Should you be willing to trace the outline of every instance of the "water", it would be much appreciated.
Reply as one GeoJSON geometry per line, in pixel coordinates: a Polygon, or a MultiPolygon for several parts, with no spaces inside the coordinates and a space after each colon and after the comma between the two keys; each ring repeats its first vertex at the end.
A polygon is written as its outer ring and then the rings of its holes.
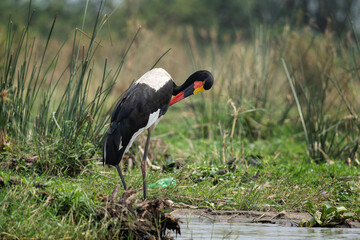
{"type": "Polygon", "coordinates": [[[216,222],[213,223],[207,219],[195,218],[190,219],[190,223],[187,223],[188,219],[182,217],[181,231],[182,235],[174,238],[178,240],[185,239],[194,239],[192,240],[205,239],[207,240],[212,239],[271,239],[277,240],[284,239],[360,239],[360,228],[308,228],[286,227],[275,224],[238,223],[216,222]]]}

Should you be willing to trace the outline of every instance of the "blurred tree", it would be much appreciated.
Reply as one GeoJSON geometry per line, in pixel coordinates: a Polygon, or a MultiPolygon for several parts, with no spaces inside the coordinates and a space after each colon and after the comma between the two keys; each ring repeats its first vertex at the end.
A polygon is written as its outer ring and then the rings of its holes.
{"type": "MultiPolygon", "coordinates": [[[[81,27],[84,11],[86,4],[86,0],[33,0],[31,3],[30,13],[35,12],[32,16],[31,26],[34,32],[46,37],[49,32],[49,28],[55,16],[57,16],[57,21],[53,36],[58,39],[64,40],[72,36],[72,34],[76,27],[81,27]]],[[[29,16],[29,11],[30,1],[14,0],[0,0],[0,7],[1,10],[0,19],[4,26],[8,21],[10,17],[17,28],[22,26],[15,24],[22,24],[26,23],[29,16]]],[[[86,23],[93,22],[98,10],[100,1],[89,1],[86,23]]],[[[114,7],[113,2],[109,0],[104,8],[110,12],[114,7]]]]}
{"type": "MultiPolygon", "coordinates": [[[[250,36],[252,25],[259,24],[274,26],[281,26],[289,24],[295,27],[301,27],[308,24],[315,30],[321,32],[328,28],[336,32],[340,35],[345,33],[350,29],[348,18],[356,19],[355,25],[360,26],[358,13],[352,10],[355,5],[360,7],[360,0],[329,0],[325,1],[319,0],[234,0],[146,0],[107,0],[105,9],[109,13],[118,6],[118,10],[114,13],[111,22],[111,27],[121,36],[126,35],[129,21],[139,20],[148,28],[166,32],[177,26],[192,26],[200,39],[210,35],[211,31],[216,30],[218,36],[225,35],[235,36],[235,31],[241,31],[243,36],[250,36]]],[[[33,7],[37,12],[33,24],[41,34],[47,34],[49,21],[57,14],[59,20],[56,27],[55,37],[64,38],[65,34],[81,24],[86,0],[33,0],[33,7]]],[[[0,6],[1,10],[0,19],[4,26],[11,14],[16,23],[20,19],[26,19],[28,10],[29,1],[17,0],[0,0],[0,6]]],[[[100,1],[96,0],[89,0],[87,21],[92,21],[100,1]]]]}
{"type": "MultiPolygon", "coordinates": [[[[197,29],[204,29],[208,31],[215,28],[219,34],[225,34],[234,33],[234,29],[240,30],[246,34],[250,34],[251,25],[262,23],[270,26],[289,24],[296,27],[301,27],[305,25],[309,25],[315,30],[321,32],[328,28],[340,34],[344,33],[349,29],[347,17],[355,18],[350,15],[353,5],[359,4],[360,0],[348,0],[344,1],[334,0],[256,0],[251,1],[243,0],[199,0],[195,1],[189,0],[137,0],[136,6],[132,6],[132,13],[145,22],[148,28],[165,30],[172,26],[179,25],[185,26],[189,25],[197,29]]],[[[127,6],[131,6],[130,0],[128,0],[127,6]]]]}

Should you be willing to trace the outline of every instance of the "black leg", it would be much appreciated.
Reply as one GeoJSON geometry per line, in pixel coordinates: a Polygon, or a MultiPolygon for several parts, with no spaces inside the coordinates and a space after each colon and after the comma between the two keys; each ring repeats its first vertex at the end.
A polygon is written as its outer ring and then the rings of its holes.
{"type": "Polygon", "coordinates": [[[119,165],[118,164],[116,165],[115,166],[118,172],[122,182],[124,189],[127,190],[127,187],[125,182],[124,177],[122,173],[119,165]]]}
{"type": "Polygon", "coordinates": [[[146,143],[143,157],[142,161],[141,170],[142,168],[143,184],[143,192],[144,200],[146,200],[146,187],[147,189],[146,180],[146,170],[147,168],[146,161],[148,150],[149,145],[150,141],[151,134],[151,130],[148,129],[148,133],[146,143]]]}

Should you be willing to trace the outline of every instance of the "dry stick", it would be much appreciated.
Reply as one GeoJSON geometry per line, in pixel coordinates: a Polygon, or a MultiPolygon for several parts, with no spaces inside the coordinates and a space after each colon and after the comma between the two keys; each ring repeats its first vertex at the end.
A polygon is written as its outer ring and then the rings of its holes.
{"type": "Polygon", "coordinates": [[[227,131],[223,131],[221,125],[219,121],[218,123],[219,128],[222,138],[222,155],[221,159],[223,164],[227,163],[226,162],[225,157],[225,143],[227,136],[228,136],[227,131]]]}
{"type": "Polygon", "coordinates": [[[235,214],[234,214],[228,218],[227,217],[226,222],[230,223],[228,222],[233,219],[234,219],[234,218],[239,216],[240,214],[241,213],[237,213],[235,214]]]}
{"type": "Polygon", "coordinates": [[[246,168],[247,170],[248,168],[247,162],[244,156],[244,144],[242,141],[241,146],[241,158],[246,168]]]}
{"type": "Polygon", "coordinates": [[[187,142],[188,143],[190,148],[193,150],[194,148],[192,141],[188,138],[186,137],[182,134],[180,136],[184,138],[185,142],[186,140],[187,142]]]}
{"type": "Polygon", "coordinates": [[[170,135],[172,135],[176,133],[177,132],[173,130],[162,134],[160,134],[154,137],[155,138],[160,138],[170,135]]]}
{"type": "Polygon", "coordinates": [[[301,106],[296,93],[293,82],[292,81],[286,64],[283,58],[281,58],[282,63],[288,80],[294,97],[297,107],[301,122],[303,127],[305,138],[309,153],[310,153],[311,149],[310,148],[310,144],[308,135],[306,126],[302,112],[301,106]]]}
{"type": "MultiPolygon", "coordinates": [[[[92,37],[91,37],[86,33],[80,29],[76,27],[75,30],[80,32],[90,39],[92,39],[92,37]]],[[[100,43],[95,40],[93,41],[101,47],[103,47],[100,43]]]]}
{"type": "Polygon", "coordinates": [[[128,159],[128,164],[127,168],[129,169],[133,169],[133,159],[131,158],[128,159]]]}
{"type": "Polygon", "coordinates": [[[252,222],[255,222],[261,219],[267,215],[267,213],[263,213],[261,216],[253,219],[252,222]]]}
{"type": "Polygon", "coordinates": [[[120,188],[120,184],[116,184],[116,186],[114,190],[113,191],[110,196],[109,201],[112,202],[114,201],[118,193],[120,188]]]}
{"type": "Polygon", "coordinates": [[[321,147],[318,147],[318,149],[325,159],[326,162],[330,164],[333,164],[335,162],[333,161],[332,161],[328,155],[323,151],[321,147]]]}
{"type": "Polygon", "coordinates": [[[208,217],[210,216],[204,215],[207,213],[201,213],[199,217],[200,218],[201,217],[205,217],[209,219],[214,222],[217,220],[214,218],[208,217]]]}
{"type": "Polygon", "coordinates": [[[107,22],[109,36],[111,45],[112,47],[113,45],[110,29],[110,23],[108,14],[105,14],[106,21],[105,19],[104,23],[107,22]]]}
{"type": "Polygon", "coordinates": [[[233,109],[233,115],[232,113],[233,119],[232,129],[231,131],[230,138],[231,142],[231,146],[232,148],[233,141],[233,137],[234,133],[237,120],[239,112],[240,112],[240,108],[236,108],[236,107],[234,103],[230,98],[228,101],[232,107],[233,109]]]}
{"type": "MultiPolygon", "coordinates": [[[[161,167],[157,166],[152,164],[147,155],[146,157],[146,161],[149,166],[151,169],[152,170],[157,171],[161,170],[161,167]]],[[[141,146],[138,146],[139,150],[142,154],[143,156],[144,152],[144,151],[141,146]]]]}
{"type": "MultiPolygon", "coordinates": [[[[233,120],[232,128],[230,136],[231,144],[231,151],[233,147],[233,137],[237,120],[238,116],[239,113],[241,108],[236,108],[235,104],[234,103],[230,98],[228,101],[232,107],[233,109],[233,113],[232,115],[234,119],[233,120]]],[[[247,170],[248,168],[247,163],[244,157],[244,150],[243,141],[241,144],[241,158],[245,166],[247,170]]]]}

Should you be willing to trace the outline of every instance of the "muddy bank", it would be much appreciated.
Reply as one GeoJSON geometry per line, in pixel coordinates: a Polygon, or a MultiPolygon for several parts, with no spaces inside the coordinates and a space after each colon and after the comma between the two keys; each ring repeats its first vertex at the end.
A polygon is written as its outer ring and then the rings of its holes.
{"type": "MultiPolygon", "coordinates": [[[[307,220],[307,221],[311,219],[311,215],[307,213],[281,211],[283,212],[259,211],[219,211],[208,209],[188,209],[178,208],[171,212],[171,215],[177,218],[185,219],[194,218],[201,218],[209,222],[246,223],[278,224],[281,226],[285,226],[290,227],[290,226],[297,227],[301,220],[307,220]]],[[[341,227],[360,228],[360,221],[349,221],[347,225],[341,225],[336,227],[341,227]]]]}
{"type": "Polygon", "coordinates": [[[108,197],[102,195],[101,199],[104,203],[103,208],[98,209],[97,217],[99,221],[108,221],[112,222],[108,227],[108,234],[107,238],[134,239],[172,239],[171,232],[175,232],[175,234],[181,234],[179,219],[169,214],[172,210],[172,202],[167,200],[159,199],[142,201],[136,198],[136,191],[132,190],[127,190],[119,197],[117,196],[120,188],[118,183],[112,194],[108,197]]]}

